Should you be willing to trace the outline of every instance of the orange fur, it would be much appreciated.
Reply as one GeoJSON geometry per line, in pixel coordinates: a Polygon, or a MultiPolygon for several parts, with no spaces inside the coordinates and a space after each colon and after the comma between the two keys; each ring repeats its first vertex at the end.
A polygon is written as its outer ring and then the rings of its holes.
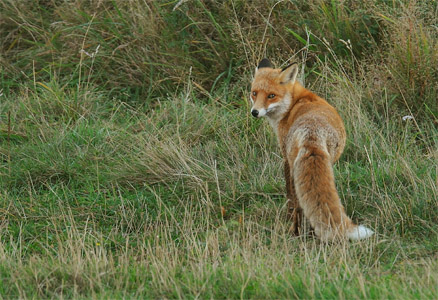
{"type": "Polygon", "coordinates": [[[338,237],[349,237],[353,239],[361,239],[371,235],[372,231],[362,226],[358,228],[345,213],[336,190],[332,165],[338,160],[345,146],[346,136],[343,121],[335,109],[325,100],[306,89],[295,80],[298,72],[298,67],[294,65],[282,70],[264,66],[256,71],[251,90],[251,98],[253,105],[252,112],[254,116],[266,116],[276,133],[284,159],[286,186],[289,205],[289,210],[293,220],[293,230],[295,234],[299,233],[303,214],[309,221],[317,236],[324,240],[332,240],[338,237]]]}

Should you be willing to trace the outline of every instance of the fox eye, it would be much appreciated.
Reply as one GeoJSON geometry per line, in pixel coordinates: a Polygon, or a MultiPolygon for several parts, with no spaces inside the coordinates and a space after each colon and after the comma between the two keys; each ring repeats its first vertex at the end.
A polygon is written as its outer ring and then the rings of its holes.
{"type": "Polygon", "coordinates": [[[270,99],[272,99],[277,95],[273,94],[269,94],[268,97],[270,99]]]}
{"type": "Polygon", "coordinates": [[[253,96],[256,96],[257,94],[256,90],[255,92],[254,90],[252,93],[253,96]]]}

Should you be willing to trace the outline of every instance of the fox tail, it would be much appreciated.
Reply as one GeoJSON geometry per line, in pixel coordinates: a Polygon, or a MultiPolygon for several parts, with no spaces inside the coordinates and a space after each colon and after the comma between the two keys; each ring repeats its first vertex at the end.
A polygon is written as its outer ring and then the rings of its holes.
{"type": "Polygon", "coordinates": [[[317,236],[324,240],[333,240],[337,238],[347,237],[352,240],[360,240],[372,236],[374,232],[370,229],[364,226],[354,224],[351,219],[347,216],[338,196],[335,185],[333,170],[328,152],[312,143],[305,143],[299,150],[293,166],[292,170],[297,197],[304,214],[314,229],[317,236]]]}

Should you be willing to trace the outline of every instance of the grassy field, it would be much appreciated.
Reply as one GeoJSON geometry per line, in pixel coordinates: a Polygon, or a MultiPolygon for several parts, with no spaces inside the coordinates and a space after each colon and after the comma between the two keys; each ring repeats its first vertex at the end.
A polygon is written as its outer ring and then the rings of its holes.
{"type": "Polygon", "coordinates": [[[180,1],[116,0],[110,1],[2,0],[0,10],[0,298],[327,298],[424,299],[438,296],[438,41],[438,4],[434,1],[321,1],[180,1]],[[336,107],[345,121],[348,137],[346,150],[335,167],[336,184],[343,204],[354,221],[374,229],[377,234],[367,241],[325,244],[310,236],[292,237],[286,213],[282,159],[274,134],[266,121],[252,118],[249,113],[248,93],[253,71],[259,60],[267,56],[280,67],[297,60],[303,67],[301,81],[336,107]]]}

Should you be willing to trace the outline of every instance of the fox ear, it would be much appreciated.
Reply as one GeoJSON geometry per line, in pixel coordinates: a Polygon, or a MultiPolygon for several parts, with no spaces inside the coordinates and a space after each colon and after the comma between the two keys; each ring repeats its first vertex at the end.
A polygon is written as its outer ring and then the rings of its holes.
{"type": "Polygon", "coordinates": [[[271,63],[267,58],[265,58],[260,61],[256,70],[260,69],[261,68],[272,68],[272,64],[271,63]]]}
{"type": "Polygon", "coordinates": [[[298,73],[298,64],[296,63],[294,63],[287,66],[282,69],[280,75],[279,74],[281,83],[287,83],[289,82],[294,83],[296,80],[298,73]]]}

